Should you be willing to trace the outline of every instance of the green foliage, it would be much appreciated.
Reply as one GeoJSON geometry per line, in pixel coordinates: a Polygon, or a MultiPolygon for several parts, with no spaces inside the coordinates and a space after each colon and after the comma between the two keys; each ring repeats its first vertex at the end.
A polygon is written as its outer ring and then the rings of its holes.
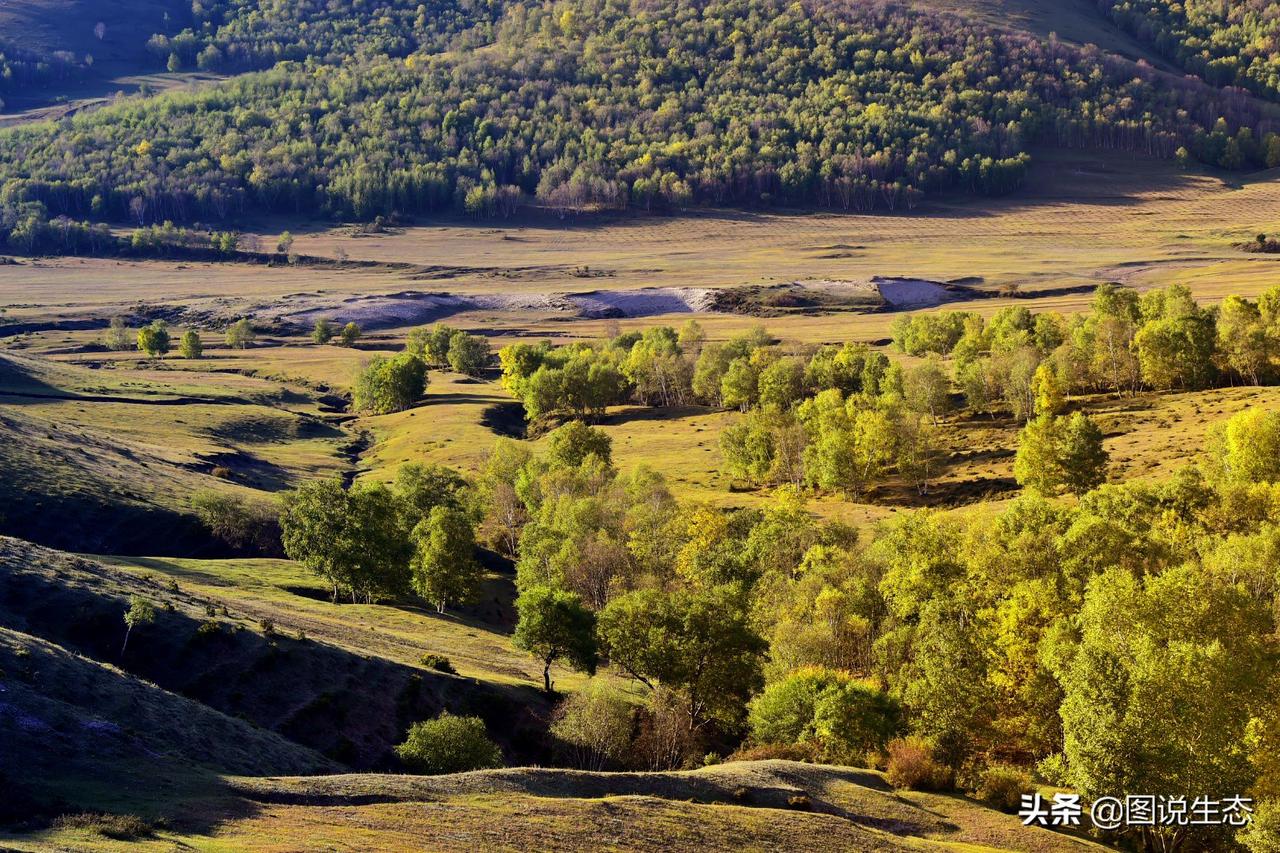
{"type": "Polygon", "coordinates": [[[632,742],[635,709],[632,703],[601,679],[593,679],[558,705],[550,732],[570,748],[574,765],[582,769],[598,771],[622,766],[627,760],[632,742]]]}
{"type": "Polygon", "coordinates": [[[1079,618],[1081,636],[1077,649],[1058,666],[1065,695],[1061,710],[1071,782],[1087,799],[1115,791],[1138,791],[1158,795],[1204,790],[1247,791],[1254,774],[1244,743],[1249,721],[1274,700],[1270,685],[1275,663],[1265,634],[1272,629],[1272,614],[1243,588],[1187,564],[1144,579],[1114,568],[1092,579],[1079,618]]]}
{"type": "Polygon", "coordinates": [[[423,327],[412,330],[408,335],[406,341],[406,351],[418,356],[429,366],[440,367],[447,365],[449,352],[454,334],[458,331],[444,324],[437,324],[430,327],[423,327]]]}
{"type": "Polygon", "coordinates": [[[427,383],[426,367],[420,359],[410,353],[401,353],[389,358],[378,356],[373,359],[357,373],[353,386],[353,406],[358,411],[376,414],[386,414],[408,409],[424,395],[427,383]]]}
{"type": "Polygon", "coordinates": [[[362,335],[362,331],[359,325],[352,321],[345,324],[340,333],[340,339],[343,346],[351,347],[362,335]]]}
{"type": "Polygon", "coordinates": [[[315,321],[311,335],[313,342],[319,345],[327,344],[333,339],[335,332],[333,325],[329,319],[321,318],[315,321]]]}
{"type": "Polygon", "coordinates": [[[446,711],[435,719],[416,723],[410,727],[405,741],[396,747],[396,754],[406,766],[417,772],[430,775],[453,773],[501,767],[501,749],[488,737],[484,721],[477,717],[455,716],[446,711]]]}
{"type": "Polygon", "coordinates": [[[594,674],[597,662],[597,649],[594,631],[596,618],[574,593],[548,586],[533,586],[521,591],[516,603],[519,617],[512,641],[516,647],[528,651],[544,663],[544,688],[547,693],[553,692],[549,669],[554,661],[563,659],[576,669],[594,674]]]}
{"type": "Polygon", "coordinates": [[[179,352],[184,359],[200,359],[203,354],[203,345],[199,333],[193,329],[189,329],[183,333],[180,339],[179,346],[179,352]]]}
{"type": "Polygon", "coordinates": [[[1064,489],[1075,494],[1082,494],[1105,482],[1108,455],[1102,445],[1102,433],[1095,423],[1083,413],[1077,412],[1069,417],[1042,415],[1027,425],[1021,433],[1014,468],[1015,476],[1020,484],[1044,494],[1054,494],[1064,489]]]}
{"type": "Polygon", "coordinates": [[[552,465],[573,468],[581,466],[589,457],[594,456],[606,465],[610,465],[612,461],[612,439],[602,430],[588,426],[581,421],[574,420],[560,427],[550,433],[548,441],[548,460],[552,465]]]}
{"type": "Polygon", "coordinates": [[[246,349],[256,338],[256,334],[250,321],[245,317],[228,326],[225,335],[225,342],[228,347],[234,349],[246,349]]]}
{"type": "Polygon", "coordinates": [[[457,331],[451,335],[446,356],[449,366],[457,372],[472,376],[480,376],[488,366],[490,355],[489,343],[484,337],[457,331]]]}
{"type": "Polygon", "coordinates": [[[611,662],[649,686],[660,684],[681,692],[687,701],[691,725],[701,725],[713,718],[731,726],[741,722],[747,701],[761,683],[761,657],[767,646],[763,639],[752,629],[737,592],[730,585],[701,590],[679,590],[670,593],[653,590],[639,590],[613,599],[600,614],[599,636],[611,662]]]}
{"type": "Polygon", "coordinates": [[[334,600],[343,592],[349,593],[353,602],[361,598],[368,601],[402,594],[409,586],[408,568],[412,547],[399,523],[400,514],[394,495],[384,486],[359,484],[346,491],[339,480],[325,480],[305,484],[284,496],[284,510],[281,517],[282,541],[286,553],[330,584],[334,600]]]}
{"type": "Polygon", "coordinates": [[[449,603],[465,603],[473,598],[483,572],[474,558],[475,543],[472,523],[465,513],[449,506],[437,505],[413,529],[411,535],[414,551],[410,566],[411,583],[415,591],[443,613],[449,603]]]}
{"type": "Polygon", "coordinates": [[[212,535],[236,551],[259,555],[275,555],[280,551],[279,507],[266,501],[256,501],[237,495],[207,489],[192,495],[191,503],[199,518],[212,535]]]}
{"type": "Polygon", "coordinates": [[[759,743],[813,743],[821,760],[830,763],[863,765],[869,752],[883,749],[899,728],[899,709],[892,699],[872,686],[838,670],[808,667],[796,671],[769,686],[751,702],[749,716],[752,738],[759,743]]]}
{"type": "Polygon", "coordinates": [[[170,335],[167,328],[167,324],[162,320],[157,320],[139,330],[137,336],[137,349],[150,357],[157,357],[166,354],[170,348],[170,335]]]}
{"type": "Polygon", "coordinates": [[[1223,427],[1212,436],[1211,447],[1215,472],[1228,482],[1247,483],[1268,483],[1280,481],[1280,413],[1257,407],[1250,407],[1232,416],[1223,427]]]}

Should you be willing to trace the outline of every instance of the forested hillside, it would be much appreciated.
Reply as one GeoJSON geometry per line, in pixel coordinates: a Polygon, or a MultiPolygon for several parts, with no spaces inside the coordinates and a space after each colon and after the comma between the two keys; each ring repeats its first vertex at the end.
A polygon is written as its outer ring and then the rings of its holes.
{"type": "Polygon", "coordinates": [[[1271,0],[1114,0],[1098,0],[1098,4],[1117,24],[1153,46],[1163,55],[1216,86],[1240,86],[1267,98],[1280,98],[1280,6],[1271,0]]]}
{"type": "Polygon", "coordinates": [[[928,194],[949,190],[998,195],[1020,186],[1032,142],[1119,149],[1239,168],[1265,165],[1276,141],[1254,103],[1088,50],[998,31],[943,14],[926,18],[894,5],[796,6],[776,0],[672,1],[656,11],[624,0],[575,0],[552,7],[513,6],[502,20],[493,46],[464,54],[356,60],[340,65],[289,63],[209,89],[123,104],[61,124],[12,130],[0,136],[5,231],[20,249],[40,245],[46,217],[155,221],[225,220],[248,211],[320,211],[347,216],[457,209],[480,215],[509,212],[526,193],[564,211],[604,207],[683,208],[690,204],[789,204],[864,211],[913,207],[928,194]]]}

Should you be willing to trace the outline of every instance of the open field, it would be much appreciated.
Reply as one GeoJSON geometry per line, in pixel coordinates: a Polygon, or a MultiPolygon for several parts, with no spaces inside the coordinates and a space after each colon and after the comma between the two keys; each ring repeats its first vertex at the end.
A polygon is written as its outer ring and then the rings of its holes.
{"type": "MultiPolygon", "coordinates": [[[[1041,853],[1103,849],[1083,839],[1022,826],[1017,818],[979,807],[958,797],[893,792],[880,773],[776,761],[726,764],[686,773],[608,774],[528,769],[485,771],[434,778],[359,776],[231,780],[230,790],[243,799],[209,805],[240,812],[210,832],[163,831],[129,849],[167,849],[176,842],[195,850],[285,851],[300,836],[318,847],[357,845],[370,850],[406,849],[429,839],[433,850],[522,850],[551,847],[560,850],[641,849],[767,850],[1013,850],[1041,853]],[[789,798],[807,796],[810,810],[787,807],[789,798]]],[[[20,850],[41,850],[60,845],[81,845],[88,850],[115,850],[111,842],[84,831],[64,830],[2,840],[20,850]]]]}
{"type": "MultiPolygon", "coordinates": [[[[1003,200],[937,202],[910,216],[699,212],[681,218],[515,219],[505,226],[476,227],[472,222],[392,229],[394,233],[354,236],[346,227],[307,232],[305,223],[287,223],[298,235],[295,251],[329,257],[343,250],[353,260],[386,262],[387,266],[276,267],[83,259],[47,259],[6,267],[0,275],[0,303],[15,324],[95,320],[104,323],[112,314],[183,311],[208,321],[280,310],[282,296],[333,306],[329,315],[341,320],[343,300],[355,295],[425,292],[496,298],[520,297],[514,310],[482,309],[455,314],[453,325],[504,334],[572,335],[597,333],[600,321],[573,322],[576,313],[552,306],[531,310],[529,304],[548,295],[646,288],[722,288],[826,279],[865,280],[873,276],[907,276],[939,281],[963,280],[981,291],[1004,294],[1014,287],[1033,309],[1077,310],[1088,302],[1088,288],[1108,280],[1143,288],[1183,280],[1210,303],[1230,293],[1257,294],[1280,273],[1280,257],[1241,253],[1233,244],[1280,230],[1280,183],[1271,172],[1240,179],[1180,170],[1168,163],[1078,152],[1042,153],[1027,188],[1003,200]]],[[[788,315],[775,331],[799,341],[883,338],[890,317],[884,314],[788,315]]],[[[988,314],[1008,303],[999,297],[958,304],[988,314]]],[[[711,330],[744,324],[742,317],[710,317],[711,330]]]]}

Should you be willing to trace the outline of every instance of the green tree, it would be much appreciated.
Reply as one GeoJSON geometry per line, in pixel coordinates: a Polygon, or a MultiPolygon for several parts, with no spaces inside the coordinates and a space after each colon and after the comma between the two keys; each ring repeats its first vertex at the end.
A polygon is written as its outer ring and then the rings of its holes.
{"type": "Polygon", "coordinates": [[[137,335],[137,348],[151,357],[156,357],[164,355],[169,351],[171,342],[166,323],[162,320],[156,320],[147,326],[140,329],[137,335]]]}
{"type": "Polygon", "coordinates": [[[1063,489],[1081,495],[1105,482],[1108,454],[1102,446],[1102,432],[1093,421],[1082,413],[1078,412],[1067,418],[1042,415],[1026,425],[1021,434],[1014,466],[1015,477],[1021,485],[1044,494],[1054,494],[1063,489]]]}
{"type": "Polygon", "coordinates": [[[228,326],[225,335],[225,341],[227,346],[234,349],[246,349],[256,338],[256,334],[250,321],[245,317],[228,326]]]}
{"type": "Polygon", "coordinates": [[[179,348],[179,352],[184,359],[201,359],[203,352],[203,346],[199,333],[193,329],[189,329],[183,333],[180,339],[179,348]]]}
{"type": "Polygon", "coordinates": [[[123,620],[126,626],[126,631],[119,657],[123,660],[132,631],[138,625],[149,624],[155,621],[156,613],[154,605],[147,600],[135,594],[130,597],[130,607],[124,612],[123,620]]]}
{"type": "Polygon", "coordinates": [[[352,347],[362,334],[361,327],[352,320],[343,326],[340,335],[340,339],[343,346],[352,347]]]}
{"type": "Polygon", "coordinates": [[[1035,415],[1059,415],[1066,405],[1064,390],[1052,363],[1047,361],[1040,364],[1036,371],[1033,381],[1033,391],[1035,398],[1035,415]]]}
{"type": "Polygon", "coordinates": [[[349,592],[352,602],[362,598],[367,601],[399,595],[409,587],[408,566],[412,552],[400,522],[395,497],[385,486],[357,484],[349,490],[344,489],[339,479],[306,483],[284,497],[281,519],[282,541],[286,554],[330,584],[334,602],[342,591],[349,592]]]}
{"type": "Polygon", "coordinates": [[[421,360],[409,353],[400,353],[389,358],[377,356],[358,372],[353,385],[353,406],[358,411],[376,414],[385,414],[406,410],[424,395],[427,383],[427,374],[425,366],[421,360]]]}
{"type": "Polygon", "coordinates": [[[549,434],[547,460],[554,466],[577,468],[590,456],[595,456],[608,466],[612,464],[612,439],[602,430],[587,425],[578,419],[565,424],[549,434]]]}
{"type": "Polygon", "coordinates": [[[599,771],[622,765],[626,760],[631,747],[635,712],[634,705],[602,679],[591,679],[581,688],[568,697],[557,707],[551,729],[553,735],[572,748],[576,766],[583,769],[599,771]]]}
{"type": "Polygon", "coordinates": [[[730,362],[723,376],[721,383],[720,395],[723,405],[729,408],[745,411],[758,400],[758,373],[748,357],[739,357],[730,362]]]}
{"type": "Polygon", "coordinates": [[[457,330],[450,338],[447,354],[448,365],[455,371],[470,376],[481,376],[487,367],[490,357],[490,349],[488,341],[483,336],[473,335],[457,330]]]}
{"type": "Polygon", "coordinates": [[[1280,413],[1254,406],[1238,412],[1229,419],[1225,426],[1212,434],[1210,444],[1214,472],[1227,482],[1246,483],[1270,483],[1280,481],[1280,413]]]}
{"type": "MultiPolygon", "coordinates": [[[[1088,800],[1104,795],[1142,794],[1195,797],[1207,791],[1248,791],[1255,773],[1243,744],[1250,721],[1273,701],[1272,687],[1276,663],[1267,641],[1273,625],[1267,607],[1238,586],[1213,577],[1190,563],[1143,579],[1121,569],[1110,570],[1092,579],[1079,618],[1081,637],[1076,650],[1057,667],[1065,698],[1061,709],[1069,782],[1088,800]]],[[[1188,841],[1186,827],[1132,828],[1144,849],[1170,849],[1188,841]]]]}
{"type": "Polygon", "coordinates": [[[761,371],[758,382],[758,394],[761,407],[774,411],[785,411],[802,398],[804,391],[804,364],[798,359],[789,357],[776,360],[761,371]]]}
{"type": "Polygon", "coordinates": [[[748,700],[762,683],[761,658],[768,645],[753,629],[734,584],[701,590],[666,592],[655,590],[640,590],[616,597],[600,613],[598,634],[611,662],[652,688],[660,684],[681,692],[687,702],[689,729],[698,728],[714,718],[730,726],[740,723],[748,700]]]}
{"type": "Polygon", "coordinates": [[[407,337],[406,350],[419,356],[429,365],[435,367],[446,366],[449,362],[449,353],[453,337],[459,331],[443,324],[437,324],[430,327],[425,327],[412,330],[407,337]]]}
{"type": "Polygon", "coordinates": [[[411,535],[414,551],[410,566],[411,583],[415,591],[434,606],[442,614],[450,603],[464,603],[472,599],[480,582],[482,570],[474,558],[475,543],[473,526],[469,518],[460,510],[442,505],[431,509],[428,515],[413,528],[411,535]]]}
{"type": "Polygon", "coordinates": [[[544,689],[548,694],[552,693],[550,669],[553,662],[563,659],[576,669],[594,675],[598,655],[595,634],[596,617],[582,602],[576,594],[549,586],[541,585],[523,589],[516,602],[519,617],[513,638],[513,645],[534,655],[543,663],[544,689]]]}
{"type": "Polygon", "coordinates": [[[295,239],[291,232],[286,230],[280,236],[276,245],[276,251],[280,254],[288,254],[292,249],[295,239]]]}
{"type": "Polygon", "coordinates": [[[501,767],[501,750],[488,736],[484,721],[478,717],[454,716],[445,710],[436,719],[415,723],[410,727],[405,741],[395,748],[397,755],[406,766],[421,773],[435,775],[501,767]]]}
{"type": "Polygon", "coordinates": [[[859,681],[846,672],[806,666],[771,684],[750,703],[749,720],[753,741],[763,744],[813,744],[821,759],[828,762],[862,764],[870,751],[881,750],[900,729],[900,711],[895,701],[873,686],[859,681]]]}
{"type": "Polygon", "coordinates": [[[327,318],[320,318],[315,321],[311,336],[314,343],[318,345],[324,345],[329,343],[333,339],[335,332],[333,325],[327,318]]]}

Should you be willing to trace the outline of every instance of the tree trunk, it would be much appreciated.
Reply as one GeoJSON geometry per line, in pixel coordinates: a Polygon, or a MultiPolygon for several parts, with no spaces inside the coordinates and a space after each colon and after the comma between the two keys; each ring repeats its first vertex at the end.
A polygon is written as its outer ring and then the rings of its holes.
{"type": "Polygon", "coordinates": [[[130,635],[132,626],[131,625],[126,627],[126,634],[121,648],[120,657],[122,661],[126,650],[130,635]]]}
{"type": "Polygon", "coordinates": [[[543,673],[544,677],[544,690],[548,695],[552,695],[552,686],[550,676],[550,667],[553,660],[549,658],[545,660],[543,673]]]}

